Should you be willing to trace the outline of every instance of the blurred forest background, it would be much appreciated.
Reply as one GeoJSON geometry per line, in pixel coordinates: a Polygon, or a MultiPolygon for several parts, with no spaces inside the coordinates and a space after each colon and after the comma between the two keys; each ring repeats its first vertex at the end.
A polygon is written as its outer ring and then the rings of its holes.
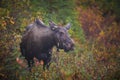
{"type": "Polygon", "coordinates": [[[120,80],[120,0],[0,0],[0,80],[120,80]],[[63,25],[69,22],[71,22],[72,26],[71,30],[69,32],[72,38],[74,39],[76,48],[73,52],[66,53],[62,51],[58,54],[57,55],[55,51],[53,53],[52,63],[49,71],[43,71],[41,65],[37,67],[33,67],[33,68],[31,73],[24,68],[21,67],[16,61],[16,57],[19,57],[21,53],[20,52],[19,44],[21,40],[21,37],[24,32],[26,26],[31,23],[36,19],[34,18],[38,18],[42,20],[47,26],[50,19],[51,20],[58,24],[59,24],[63,25]],[[53,60],[59,57],[59,60],[56,62],[53,60]]]}

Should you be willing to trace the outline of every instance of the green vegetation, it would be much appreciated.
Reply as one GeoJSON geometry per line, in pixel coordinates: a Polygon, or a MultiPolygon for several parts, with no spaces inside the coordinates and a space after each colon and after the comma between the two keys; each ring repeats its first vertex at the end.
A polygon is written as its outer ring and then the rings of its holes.
{"type": "Polygon", "coordinates": [[[119,80],[120,78],[120,37],[119,39],[120,31],[120,7],[119,3],[120,3],[118,0],[67,0],[1,0],[0,3],[0,61],[1,59],[0,68],[0,80],[119,80]],[[43,71],[42,69],[42,65],[36,66],[34,66],[31,73],[24,68],[19,65],[16,61],[16,58],[20,56],[20,52],[19,45],[21,38],[21,37],[24,32],[26,26],[34,21],[35,18],[38,18],[42,20],[47,25],[50,20],[51,20],[60,25],[64,25],[68,23],[69,21],[72,25],[72,27],[69,32],[72,38],[74,39],[76,47],[74,51],[67,53],[66,53],[61,50],[59,54],[54,50],[53,53],[52,59],[52,63],[49,71],[43,71]]]}

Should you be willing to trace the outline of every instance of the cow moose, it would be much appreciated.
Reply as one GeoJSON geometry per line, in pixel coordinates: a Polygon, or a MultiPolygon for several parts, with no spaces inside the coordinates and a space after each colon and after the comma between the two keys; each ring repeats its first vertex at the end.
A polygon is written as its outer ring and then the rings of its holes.
{"type": "Polygon", "coordinates": [[[34,57],[40,61],[41,60],[43,60],[44,63],[43,66],[44,71],[45,69],[49,69],[52,53],[52,49],[55,45],[57,49],[57,50],[62,49],[66,52],[70,51],[74,49],[74,43],[72,39],[70,37],[68,33],[68,29],[69,30],[71,26],[69,22],[65,27],[64,27],[56,25],[55,23],[51,21],[49,22],[49,26],[46,26],[41,20],[37,19],[32,23],[33,24],[28,25],[25,32],[22,37],[20,45],[20,48],[22,56],[24,56],[28,63],[28,68],[31,70],[32,65],[33,67],[34,61],[33,59],[34,57]]]}

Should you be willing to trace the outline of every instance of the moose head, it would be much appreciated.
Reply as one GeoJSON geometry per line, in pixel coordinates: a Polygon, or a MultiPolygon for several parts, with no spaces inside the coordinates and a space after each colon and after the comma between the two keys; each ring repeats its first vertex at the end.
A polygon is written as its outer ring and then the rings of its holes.
{"type": "Polygon", "coordinates": [[[51,29],[51,30],[55,32],[56,42],[57,44],[56,45],[58,49],[64,49],[65,52],[67,52],[74,49],[74,41],[71,39],[69,34],[68,33],[69,28],[70,30],[71,24],[69,23],[63,27],[64,26],[59,26],[54,23],[54,22],[51,21],[50,20],[49,25],[51,29]]]}

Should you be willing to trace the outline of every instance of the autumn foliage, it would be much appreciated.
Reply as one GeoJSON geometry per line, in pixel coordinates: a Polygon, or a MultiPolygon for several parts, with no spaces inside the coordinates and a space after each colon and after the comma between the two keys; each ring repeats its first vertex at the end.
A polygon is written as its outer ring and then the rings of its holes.
{"type": "Polygon", "coordinates": [[[0,3],[0,61],[1,59],[0,68],[0,80],[119,80],[120,78],[120,24],[120,9],[119,0],[109,0],[111,1],[105,0],[65,0],[29,0],[1,0],[0,3]],[[24,32],[26,26],[34,21],[36,17],[44,21],[47,26],[50,19],[51,20],[58,24],[63,25],[69,22],[71,22],[72,26],[71,30],[69,32],[72,38],[74,39],[75,43],[75,50],[72,52],[66,53],[61,50],[58,55],[54,48],[53,50],[52,63],[49,71],[44,71],[42,70],[42,66],[43,62],[41,60],[39,64],[35,58],[35,64],[31,72],[31,73],[26,69],[27,65],[26,61],[23,56],[22,58],[21,55],[19,45],[22,35],[24,32]]]}

